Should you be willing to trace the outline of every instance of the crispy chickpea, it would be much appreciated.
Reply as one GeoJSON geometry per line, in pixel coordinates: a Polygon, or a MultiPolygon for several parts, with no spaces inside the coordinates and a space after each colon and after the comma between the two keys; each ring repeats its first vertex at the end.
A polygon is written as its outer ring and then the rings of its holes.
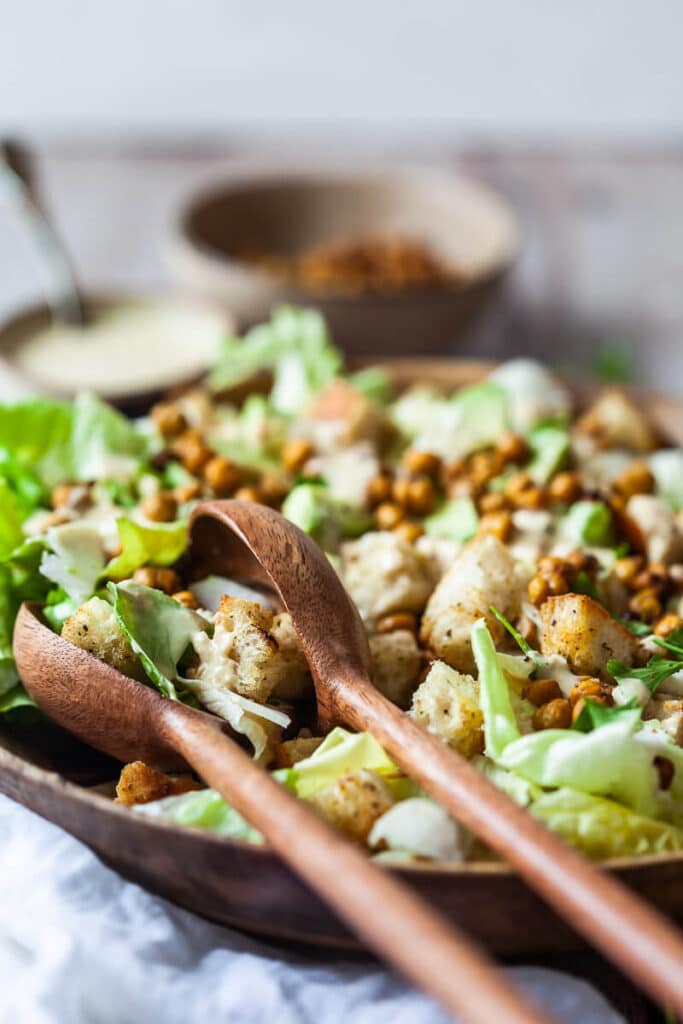
{"type": "Polygon", "coordinates": [[[649,623],[653,622],[662,615],[662,604],[655,590],[651,588],[646,588],[635,593],[631,598],[629,602],[629,610],[644,622],[649,623]]]}
{"type": "Polygon", "coordinates": [[[546,555],[539,559],[537,570],[540,574],[546,577],[553,573],[565,573],[567,569],[566,560],[558,556],[546,555]]]}
{"type": "Polygon", "coordinates": [[[527,588],[529,600],[537,607],[541,605],[547,600],[550,595],[550,588],[546,578],[537,574],[530,580],[527,588]]]}
{"type": "Polygon", "coordinates": [[[655,484],[654,475],[645,462],[636,461],[632,463],[618,475],[613,484],[615,490],[618,494],[627,499],[636,494],[649,494],[654,490],[655,484]]]}
{"type": "Polygon", "coordinates": [[[618,580],[626,585],[630,585],[640,572],[645,564],[643,556],[639,555],[631,555],[617,559],[614,563],[613,571],[618,580]]]}
{"type": "Polygon", "coordinates": [[[508,502],[504,494],[500,492],[488,492],[480,496],[478,503],[479,507],[479,511],[483,514],[502,511],[508,507],[508,502]]]}
{"type": "Polygon", "coordinates": [[[393,531],[409,543],[414,543],[424,532],[423,528],[418,523],[407,521],[403,521],[396,526],[393,531]]]}
{"type": "Polygon", "coordinates": [[[662,637],[666,637],[674,631],[683,628],[683,617],[674,613],[668,613],[658,620],[654,628],[655,635],[662,637]]]}
{"type": "Polygon", "coordinates": [[[286,443],[283,449],[281,457],[282,464],[285,469],[292,473],[298,473],[303,467],[313,453],[313,447],[311,443],[304,439],[292,439],[286,443]]]}
{"type": "Polygon", "coordinates": [[[147,566],[136,569],[133,575],[133,580],[145,586],[160,590],[170,595],[180,591],[181,587],[180,580],[177,574],[174,570],[166,568],[155,568],[150,566],[147,566]]]}
{"type": "Polygon", "coordinates": [[[587,676],[583,676],[573,687],[570,694],[570,702],[573,708],[578,702],[587,698],[594,702],[607,706],[613,705],[612,691],[611,687],[596,677],[587,676]]]}
{"type": "Polygon", "coordinates": [[[212,456],[203,467],[203,474],[205,482],[218,497],[225,497],[232,493],[241,484],[242,476],[240,468],[228,458],[221,456],[212,456]]]}
{"type": "Polygon", "coordinates": [[[171,595],[176,601],[186,607],[194,610],[198,608],[199,604],[194,594],[188,590],[176,591],[171,595]]]}
{"type": "Polygon", "coordinates": [[[162,402],[157,404],[152,408],[151,413],[152,418],[157,428],[162,435],[167,438],[176,437],[187,429],[187,422],[185,417],[179,408],[173,402],[162,402]]]}
{"type": "Polygon", "coordinates": [[[179,435],[173,444],[173,453],[179,457],[184,467],[191,473],[195,475],[199,474],[211,457],[211,452],[200,432],[194,428],[190,428],[179,435]]]}
{"type": "Polygon", "coordinates": [[[482,516],[479,523],[479,533],[485,533],[494,535],[500,540],[505,543],[510,537],[513,527],[513,522],[511,513],[505,509],[500,511],[487,513],[482,516]]]}
{"type": "Polygon", "coordinates": [[[372,478],[367,485],[366,498],[367,502],[370,507],[374,507],[391,499],[392,493],[392,481],[388,474],[383,473],[372,478]]]}
{"type": "Polygon", "coordinates": [[[476,498],[482,491],[483,485],[475,483],[475,481],[466,477],[459,477],[451,480],[447,486],[447,494],[450,499],[465,497],[476,498]]]}
{"type": "Polygon", "coordinates": [[[552,679],[538,679],[530,682],[524,689],[523,694],[524,698],[536,706],[539,707],[553,700],[562,698],[562,692],[556,680],[552,679]]]}
{"type": "Polygon", "coordinates": [[[180,485],[174,489],[173,494],[178,504],[183,504],[195,500],[201,496],[201,486],[198,481],[192,481],[185,484],[180,485]]]}
{"type": "Polygon", "coordinates": [[[261,492],[264,503],[271,505],[276,505],[280,504],[291,488],[291,482],[287,479],[285,475],[275,471],[263,473],[258,485],[261,492]]]}
{"type": "Polygon", "coordinates": [[[92,505],[92,498],[89,486],[82,484],[76,484],[62,483],[57,485],[52,489],[51,496],[51,502],[53,509],[69,509],[75,511],[84,511],[92,505]]]}
{"type": "Polygon", "coordinates": [[[504,492],[512,501],[522,491],[526,490],[534,486],[534,481],[528,472],[521,471],[513,474],[506,482],[504,492]]]}
{"type": "Polygon", "coordinates": [[[547,504],[547,497],[546,490],[540,486],[534,486],[525,490],[521,491],[513,501],[517,508],[535,510],[544,509],[547,504]]]}
{"type": "Polygon", "coordinates": [[[574,573],[584,572],[591,574],[598,570],[599,566],[598,560],[593,556],[581,549],[575,549],[566,556],[565,561],[567,564],[568,570],[574,573]]]}
{"type": "Polygon", "coordinates": [[[545,577],[548,587],[550,596],[560,596],[570,592],[570,585],[566,577],[562,573],[554,572],[549,574],[545,577]]]}
{"type": "Polygon", "coordinates": [[[163,491],[159,491],[146,497],[140,503],[139,509],[147,519],[157,522],[171,522],[176,518],[178,510],[178,504],[176,498],[169,492],[163,491]]]}
{"type": "Polygon", "coordinates": [[[409,482],[408,495],[408,499],[407,503],[409,510],[418,515],[426,515],[433,510],[436,499],[436,491],[432,480],[428,477],[419,477],[409,482]]]}
{"type": "Polygon", "coordinates": [[[403,520],[405,513],[403,508],[395,502],[387,501],[378,505],[374,511],[374,516],[375,524],[379,530],[392,530],[403,520]]]}
{"type": "Polygon", "coordinates": [[[399,477],[393,480],[391,487],[391,496],[393,501],[405,509],[409,506],[409,495],[411,482],[409,478],[405,477],[399,477]]]}
{"type": "Polygon", "coordinates": [[[556,474],[551,480],[548,486],[548,496],[551,503],[570,504],[578,500],[582,492],[582,487],[578,475],[570,471],[564,471],[556,474]]]}
{"type": "Polygon", "coordinates": [[[379,619],[377,623],[377,632],[382,633],[389,633],[401,630],[407,630],[415,632],[417,627],[417,618],[415,614],[411,612],[398,612],[386,615],[379,619]]]}
{"type": "Polygon", "coordinates": [[[445,482],[449,482],[464,476],[467,472],[467,464],[466,460],[462,458],[443,465],[441,474],[442,478],[445,482]]]}
{"type": "Polygon", "coordinates": [[[538,707],[533,717],[533,726],[538,731],[548,729],[565,729],[570,727],[572,719],[572,714],[570,705],[568,700],[564,698],[557,698],[545,703],[538,707]]]}
{"type": "Polygon", "coordinates": [[[468,471],[469,477],[478,485],[483,486],[500,473],[504,467],[503,459],[497,451],[483,451],[474,453],[471,457],[469,462],[468,471]]]}
{"type": "Polygon", "coordinates": [[[648,568],[643,570],[635,576],[631,583],[632,589],[638,591],[646,589],[653,589],[660,595],[666,588],[669,582],[668,569],[664,566],[659,564],[653,563],[648,568]]]}
{"type": "Polygon", "coordinates": [[[502,435],[497,442],[497,451],[505,463],[517,463],[521,462],[528,457],[529,451],[528,446],[524,438],[520,435],[513,432],[509,432],[502,435]]]}
{"type": "Polygon", "coordinates": [[[408,449],[403,456],[403,464],[407,472],[412,475],[423,476],[427,476],[437,480],[441,470],[441,460],[438,455],[431,452],[412,450],[408,449]]]}
{"type": "Polygon", "coordinates": [[[234,497],[238,500],[259,503],[262,501],[262,496],[260,491],[257,487],[251,486],[242,486],[235,492],[234,497]]]}

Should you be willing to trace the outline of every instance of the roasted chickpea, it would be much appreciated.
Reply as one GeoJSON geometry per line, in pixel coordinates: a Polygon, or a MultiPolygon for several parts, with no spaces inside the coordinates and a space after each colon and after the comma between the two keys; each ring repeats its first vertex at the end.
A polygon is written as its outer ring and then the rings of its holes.
{"type": "Polygon", "coordinates": [[[478,502],[479,510],[482,514],[486,514],[494,512],[498,512],[508,508],[508,500],[502,492],[489,492],[481,495],[478,502]]]}
{"type": "Polygon", "coordinates": [[[513,527],[513,522],[511,513],[505,509],[500,511],[487,513],[482,516],[479,522],[479,533],[487,533],[495,536],[504,543],[510,538],[513,527]]]}
{"type": "Polygon", "coordinates": [[[204,480],[211,490],[219,497],[224,497],[234,492],[241,482],[242,478],[242,473],[239,467],[228,458],[221,456],[212,456],[203,467],[204,480]]]}
{"type": "Polygon", "coordinates": [[[291,487],[291,484],[284,474],[274,471],[263,473],[258,485],[262,495],[263,502],[270,505],[279,505],[287,495],[291,487]]]}
{"type": "Polygon", "coordinates": [[[545,508],[547,504],[547,494],[545,489],[540,486],[534,486],[520,492],[513,501],[517,508],[524,509],[536,510],[545,508]]]}
{"type": "Polygon", "coordinates": [[[370,507],[374,507],[382,503],[390,500],[392,495],[392,481],[388,474],[379,474],[371,479],[367,485],[366,498],[367,502],[370,507]]]}
{"type": "Polygon", "coordinates": [[[396,613],[385,615],[377,622],[377,632],[382,633],[388,633],[403,630],[407,630],[415,632],[417,627],[417,618],[415,614],[411,612],[396,612],[396,613]]]}
{"type": "Polygon", "coordinates": [[[570,586],[568,580],[562,573],[556,572],[552,572],[545,575],[545,578],[550,596],[560,596],[570,592],[570,586]]]}
{"type": "Polygon", "coordinates": [[[403,520],[405,513],[403,508],[395,502],[389,501],[379,504],[374,511],[374,518],[376,526],[380,530],[392,530],[403,520]]]}
{"type": "Polygon", "coordinates": [[[599,564],[595,556],[589,554],[581,549],[575,549],[566,556],[565,561],[570,571],[574,573],[585,572],[591,575],[599,569],[599,564]]]}
{"type": "Polygon", "coordinates": [[[594,702],[607,706],[613,705],[612,690],[609,684],[603,683],[599,678],[588,676],[583,676],[573,687],[570,694],[570,702],[573,707],[579,702],[587,698],[594,702]]]}
{"type": "Polygon", "coordinates": [[[631,584],[632,589],[639,591],[646,589],[653,589],[660,595],[666,588],[669,582],[669,579],[667,567],[659,564],[653,563],[648,568],[643,570],[634,577],[631,584]]]}
{"type": "Polygon", "coordinates": [[[541,605],[547,600],[550,595],[550,588],[546,578],[537,574],[529,582],[527,590],[529,599],[536,607],[541,605]]]}
{"type": "Polygon", "coordinates": [[[643,568],[645,563],[644,558],[640,555],[632,555],[620,558],[615,561],[613,569],[615,575],[623,584],[630,585],[643,568]]]}
{"type": "Polygon", "coordinates": [[[414,543],[424,532],[423,528],[417,523],[408,521],[404,521],[395,526],[393,531],[409,543],[414,543]]]}
{"type": "Polygon", "coordinates": [[[545,703],[538,707],[533,717],[533,726],[538,731],[548,729],[565,729],[570,727],[572,720],[572,714],[570,704],[568,700],[564,698],[557,698],[545,703]]]}
{"type": "Polygon", "coordinates": [[[201,487],[198,481],[192,481],[185,484],[180,485],[174,489],[173,494],[178,504],[183,504],[195,500],[201,496],[201,487]]]}
{"type": "Polygon", "coordinates": [[[172,594],[172,597],[179,603],[186,607],[194,610],[198,608],[199,604],[194,594],[188,590],[181,590],[183,591],[178,591],[172,594]]]}
{"type": "Polygon", "coordinates": [[[234,498],[238,500],[258,503],[262,502],[262,496],[260,491],[257,487],[251,486],[242,486],[234,493],[234,498]]]}
{"type": "Polygon", "coordinates": [[[548,497],[551,503],[570,504],[578,500],[582,492],[582,488],[580,480],[576,473],[569,471],[564,471],[556,474],[551,480],[548,486],[548,497]]]}
{"type": "Polygon", "coordinates": [[[674,613],[668,613],[658,620],[654,628],[655,635],[666,638],[671,633],[676,630],[683,628],[683,617],[674,613]]]}
{"type": "Polygon", "coordinates": [[[654,490],[655,484],[654,475],[646,463],[637,461],[630,464],[615,480],[613,485],[615,490],[618,494],[627,499],[636,494],[649,494],[654,490]]]}
{"type": "Polygon", "coordinates": [[[409,481],[407,505],[410,511],[418,515],[426,515],[432,511],[436,500],[436,491],[432,480],[428,477],[420,477],[409,481]]]}
{"type": "Polygon", "coordinates": [[[281,459],[283,467],[291,473],[298,473],[303,467],[313,453],[313,447],[311,443],[304,439],[292,439],[286,443],[283,449],[281,459]]]}
{"type": "Polygon", "coordinates": [[[528,457],[529,451],[528,446],[524,438],[520,435],[512,432],[509,432],[502,435],[497,442],[497,451],[505,463],[520,463],[528,457]]]}
{"type": "Polygon", "coordinates": [[[629,602],[629,610],[644,622],[649,623],[653,622],[662,615],[662,604],[655,590],[651,588],[646,588],[635,593],[631,598],[629,602]]]}
{"type": "Polygon", "coordinates": [[[157,568],[149,566],[145,566],[134,571],[133,578],[134,581],[148,587],[160,590],[170,595],[178,592],[181,588],[180,580],[177,574],[174,570],[166,568],[157,568]]]}
{"type": "Polygon", "coordinates": [[[427,451],[407,450],[403,456],[403,464],[407,472],[412,475],[427,476],[435,479],[439,476],[441,469],[441,460],[439,456],[433,453],[427,451]]]}
{"type": "Polygon", "coordinates": [[[84,484],[76,484],[62,483],[57,485],[52,489],[51,496],[52,509],[71,510],[75,512],[82,512],[87,510],[92,504],[92,498],[89,487],[84,484]]]}
{"type": "Polygon", "coordinates": [[[411,481],[408,477],[399,477],[393,480],[391,487],[391,496],[395,502],[405,509],[409,506],[409,496],[411,481]]]}
{"type": "Polygon", "coordinates": [[[140,503],[140,510],[147,519],[157,522],[171,522],[176,518],[178,510],[178,504],[176,498],[169,492],[163,491],[159,491],[146,497],[140,503]]]}
{"type": "Polygon", "coordinates": [[[467,497],[476,498],[481,492],[483,488],[483,484],[478,484],[472,479],[465,477],[459,477],[451,480],[447,486],[447,494],[450,499],[454,499],[462,497],[467,497]]]}
{"type": "Polygon", "coordinates": [[[211,457],[211,452],[200,432],[194,428],[190,428],[179,435],[174,442],[172,447],[173,453],[179,457],[184,467],[191,473],[195,475],[199,474],[211,457]]]}
{"type": "Polygon", "coordinates": [[[546,577],[553,573],[565,573],[567,569],[567,565],[566,560],[558,556],[547,555],[540,558],[538,563],[537,570],[540,574],[546,577]]]}
{"type": "Polygon", "coordinates": [[[181,411],[174,403],[168,402],[157,403],[152,409],[151,414],[152,418],[159,432],[166,438],[171,438],[177,436],[187,429],[187,420],[181,411]]]}
{"type": "Polygon", "coordinates": [[[474,453],[470,459],[468,469],[468,475],[478,486],[485,486],[490,480],[499,475],[504,467],[504,462],[498,451],[483,451],[474,453]]]}
{"type": "Polygon", "coordinates": [[[524,698],[536,706],[539,707],[553,700],[561,699],[563,695],[559,685],[555,679],[539,679],[531,681],[524,689],[523,694],[524,698]]]}

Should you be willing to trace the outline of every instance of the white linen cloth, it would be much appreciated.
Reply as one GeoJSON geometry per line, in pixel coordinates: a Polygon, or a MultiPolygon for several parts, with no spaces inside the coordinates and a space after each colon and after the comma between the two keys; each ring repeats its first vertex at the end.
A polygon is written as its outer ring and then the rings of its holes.
{"type": "MultiPolygon", "coordinates": [[[[376,963],[345,961],[342,955],[298,952],[294,954],[205,921],[127,882],[102,864],[88,848],[68,834],[6,798],[0,796],[0,1024],[184,1024],[446,1024],[447,1018],[432,1002],[376,963]]],[[[618,1024],[623,1020],[592,987],[580,980],[544,968],[508,968],[509,976],[559,1020],[573,1024],[618,1024]]]]}

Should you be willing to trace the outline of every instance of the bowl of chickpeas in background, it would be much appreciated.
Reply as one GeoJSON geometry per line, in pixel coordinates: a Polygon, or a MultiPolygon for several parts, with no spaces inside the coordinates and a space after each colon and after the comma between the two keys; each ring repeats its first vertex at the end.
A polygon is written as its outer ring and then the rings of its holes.
{"type": "Polygon", "coordinates": [[[439,170],[346,173],[322,171],[283,171],[270,169],[253,172],[240,171],[193,197],[181,212],[169,257],[174,276],[184,287],[224,304],[237,318],[242,329],[264,319],[278,303],[314,306],[324,314],[336,343],[350,355],[443,354],[496,298],[518,247],[518,226],[515,214],[504,200],[480,185],[439,170]]]}

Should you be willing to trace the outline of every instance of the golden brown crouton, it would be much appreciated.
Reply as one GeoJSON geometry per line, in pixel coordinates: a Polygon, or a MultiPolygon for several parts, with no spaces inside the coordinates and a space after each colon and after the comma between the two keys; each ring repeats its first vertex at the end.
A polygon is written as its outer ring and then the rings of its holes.
{"type": "Polygon", "coordinates": [[[146,675],[138,657],[119,628],[112,606],[101,598],[93,597],[84,604],[64,622],[61,633],[63,638],[126,675],[139,680],[146,680],[146,675]]]}
{"type": "Polygon", "coordinates": [[[430,598],[423,617],[420,637],[422,644],[450,665],[462,671],[471,671],[475,668],[470,639],[471,627],[477,619],[484,617],[496,645],[504,638],[505,630],[491,613],[489,607],[494,606],[509,619],[514,619],[519,611],[523,587],[510,551],[499,539],[490,534],[482,534],[470,541],[456,556],[449,570],[440,581],[430,598]]]}
{"type": "Polygon", "coordinates": [[[643,719],[655,719],[661,722],[664,730],[679,746],[683,746],[683,700],[679,698],[674,698],[664,695],[656,695],[644,706],[643,719]]]}
{"type": "Polygon", "coordinates": [[[541,652],[545,655],[559,654],[566,659],[572,671],[579,675],[601,675],[605,673],[607,662],[612,658],[618,659],[626,665],[631,666],[637,647],[637,640],[629,630],[610,616],[606,610],[589,596],[578,594],[568,594],[548,599],[539,609],[542,623],[541,638],[541,652]]]}
{"type": "Polygon", "coordinates": [[[654,450],[657,446],[657,436],[646,416],[626,393],[619,389],[611,388],[603,391],[577,423],[577,430],[590,436],[602,448],[620,448],[643,453],[654,450]]]}
{"type": "Polygon", "coordinates": [[[293,625],[290,614],[285,612],[274,616],[269,630],[278,645],[278,656],[275,660],[278,676],[272,692],[279,700],[288,701],[305,699],[312,695],[312,679],[308,663],[293,625]]]}
{"type": "Polygon", "coordinates": [[[373,621],[386,614],[398,611],[421,611],[427,601],[433,585],[433,570],[429,559],[395,533],[387,532],[369,532],[357,540],[344,543],[341,552],[342,561],[341,574],[345,586],[365,621],[373,621]]]}
{"type": "Polygon", "coordinates": [[[369,770],[359,770],[339,778],[309,798],[309,802],[336,828],[358,842],[365,843],[376,820],[390,808],[394,802],[391,791],[377,773],[369,770]]]}
{"type": "Polygon", "coordinates": [[[135,761],[124,766],[116,787],[116,802],[128,805],[144,804],[170,796],[175,796],[187,792],[204,788],[201,784],[190,776],[171,777],[140,761],[135,761]]]}
{"type": "Polygon", "coordinates": [[[276,744],[274,752],[274,764],[276,768],[287,768],[291,767],[300,761],[311,756],[323,741],[323,737],[301,737],[276,744]]]}
{"type": "Polygon", "coordinates": [[[626,512],[629,518],[634,521],[642,536],[648,561],[652,563],[669,563],[680,560],[683,555],[683,534],[680,529],[678,519],[673,509],[664,499],[648,494],[636,494],[628,501],[626,512]]]}
{"type": "Polygon", "coordinates": [[[469,759],[482,752],[484,744],[483,728],[483,715],[479,705],[479,683],[469,675],[462,674],[442,662],[437,661],[432,666],[428,675],[415,692],[409,714],[412,718],[426,729],[442,738],[449,746],[469,759]]]}
{"type": "Polygon", "coordinates": [[[372,678],[377,689],[400,707],[407,708],[422,667],[422,656],[413,632],[409,630],[398,630],[388,633],[375,635],[368,638],[372,660],[372,678]]]}

